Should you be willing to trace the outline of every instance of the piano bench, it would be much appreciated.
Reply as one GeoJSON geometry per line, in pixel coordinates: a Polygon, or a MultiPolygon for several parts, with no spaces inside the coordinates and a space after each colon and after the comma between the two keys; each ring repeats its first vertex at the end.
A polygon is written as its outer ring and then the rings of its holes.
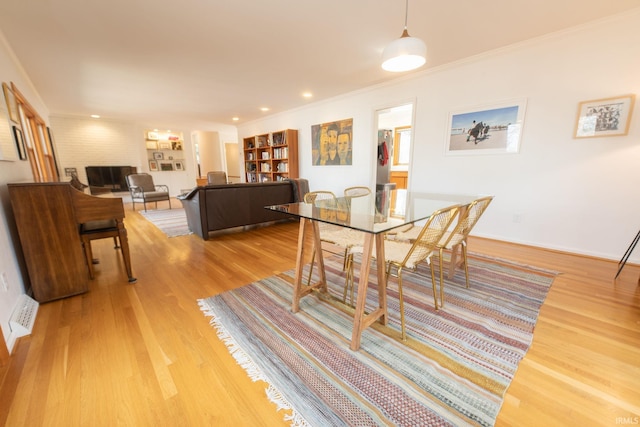
{"type": "MultiPolygon", "coordinates": [[[[100,220],[87,222],[80,225],[80,234],[89,271],[89,275],[92,280],[94,277],[93,264],[95,263],[92,254],[91,241],[94,240],[113,237],[114,241],[114,249],[119,249],[121,245],[119,230],[115,219],[109,220],[100,220]]],[[[135,278],[129,276],[129,282],[136,282],[135,278]]],[[[127,262],[125,254],[123,252],[123,259],[127,262]]]]}

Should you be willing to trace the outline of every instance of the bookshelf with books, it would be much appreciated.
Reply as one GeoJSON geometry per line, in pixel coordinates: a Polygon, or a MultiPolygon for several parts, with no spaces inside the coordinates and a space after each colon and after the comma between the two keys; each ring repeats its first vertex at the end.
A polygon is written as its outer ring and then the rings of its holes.
{"type": "Polygon", "coordinates": [[[298,178],[298,137],[297,130],[286,129],[286,130],[273,132],[269,134],[264,134],[243,138],[243,146],[246,180],[248,182],[256,182],[279,181],[288,178],[298,178]]]}

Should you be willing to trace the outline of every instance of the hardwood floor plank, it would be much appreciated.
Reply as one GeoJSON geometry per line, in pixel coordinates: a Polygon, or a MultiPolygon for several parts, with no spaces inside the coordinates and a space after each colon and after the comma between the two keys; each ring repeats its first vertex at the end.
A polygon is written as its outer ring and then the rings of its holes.
{"type": "MultiPolygon", "coordinates": [[[[218,425],[241,426],[286,425],[284,415],[265,395],[266,383],[252,381],[232,357],[196,301],[293,268],[295,264],[298,223],[290,222],[245,231],[218,233],[206,242],[193,235],[169,238],[127,205],[125,224],[128,231],[135,285],[128,283],[122,259],[110,239],[93,241],[94,254],[101,262],[95,266],[96,275],[88,293],[41,305],[32,335],[18,339],[0,385],[0,425],[95,425],[97,419],[103,425],[218,425]]],[[[542,307],[532,345],[508,389],[496,425],[503,426],[578,425],[615,425],[617,417],[640,417],[640,307],[639,266],[628,264],[615,282],[616,262],[471,237],[468,251],[559,272],[542,307]]]]}

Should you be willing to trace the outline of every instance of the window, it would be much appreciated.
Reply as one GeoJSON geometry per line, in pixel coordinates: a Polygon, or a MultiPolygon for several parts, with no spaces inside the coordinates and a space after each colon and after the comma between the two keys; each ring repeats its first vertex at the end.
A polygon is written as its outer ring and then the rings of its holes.
{"type": "Polygon", "coordinates": [[[13,82],[11,82],[11,90],[14,95],[18,112],[19,120],[18,126],[22,132],[26,147],[27,157],[30,163],[34,179],[45,181],[56,181],[59,177],[53,149],[53,144],[49,130],[44,121],[17,88],[13,82]]]}

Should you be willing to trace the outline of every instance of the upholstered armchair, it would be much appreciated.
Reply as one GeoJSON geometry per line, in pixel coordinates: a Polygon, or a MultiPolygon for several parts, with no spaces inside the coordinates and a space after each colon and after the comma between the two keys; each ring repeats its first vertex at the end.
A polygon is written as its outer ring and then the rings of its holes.
{"type": "Polygon", "coordinates": [[[224,171],[212,171],[207,173],[207,184],[228,184],[226,172],[224,171]]]}
{"type": "Polygon", "coordinates": [[[137,174],[131,174],[126,177],[133,205],[133,210],[135,210],[135,202],[142,202],[146,212],[146,203],[155,201],[157,209],[157,201],[169,201],[169,207],[171,210],[171,204],[168,186],[164,185],[155,185],[152,176],[146,173],[141,173],[137,174]]]}

